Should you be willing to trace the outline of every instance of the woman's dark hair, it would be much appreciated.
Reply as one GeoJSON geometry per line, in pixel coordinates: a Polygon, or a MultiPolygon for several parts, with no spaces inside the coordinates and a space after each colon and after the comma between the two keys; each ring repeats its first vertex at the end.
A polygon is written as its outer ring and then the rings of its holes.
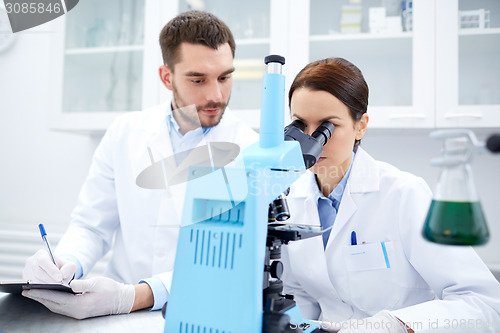
{"type": "Polygon", "coordinates": [[[164,64],[173,69],[175,64],[180,61],[179,56],[179,50],[181,43],[185,42],[193,44],[199,44],[207,46],[214,49],[228,42],[234,59],[235,51],[235,42],[231,31],[225,23],[213,14],[201,11],[189,11],[180,14],[167,23],[161,31],[159,38],[164,64]]]}
{"type": "MultiPolygon", "coordinates": [[[[360,70],[352,63],[342,58],[328,58],[313,62],[305,66],[296,76],[289,90],[289,104],[291,105],[292,96],[295,90],[299,88],[306,88],[315,91],[325,91],[331,94],[337,98],[349,108],[350,115],[355,122],[361,119],[362,115],[367,112],[369,89],[367,84],[360,70]]],[[[359,145],[360,140],[356,140],[355,145],[359,145]]]]}

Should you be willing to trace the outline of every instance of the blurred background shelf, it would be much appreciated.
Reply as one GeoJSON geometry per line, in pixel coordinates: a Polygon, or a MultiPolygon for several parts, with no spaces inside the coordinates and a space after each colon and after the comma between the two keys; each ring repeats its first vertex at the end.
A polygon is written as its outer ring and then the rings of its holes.
{"type": "Polygon", "coordinates": [[[144,45],[128,45],[124,46],[104,47],[81,48],[67,49],[65,52],[66,55],[85,54],[95,54],[108,53],[123,52],[144,51],[144,45]]]}

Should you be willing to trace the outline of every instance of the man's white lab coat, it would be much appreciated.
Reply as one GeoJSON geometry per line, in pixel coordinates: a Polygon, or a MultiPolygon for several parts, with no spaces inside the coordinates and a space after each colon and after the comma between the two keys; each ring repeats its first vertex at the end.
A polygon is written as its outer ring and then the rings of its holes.
{"type": "MultiPolygon", "coordinates": [[[[113,249],[112,257],[105,275],[121,282],[134,284],[145,278],[157,275],[169,290],[170,286],[180,221],[184,198],[185,184],[169,186],[169,190],[140,188],[136,183],[137,176],[154,162],[164,159],[173,155],[166,119],[166,114],[169,102],[141,112],[133,112],[120,117],[110,126],[95,152],[89,174],[80,193],[78,204],[73,212],[70,226],[57,247],[57,254],[70,254],[77,258],[82,266],[84,274],[89,272],[96,262],[104,256],[109,250],[113,249]]],[[[210,130],[200,145],[209,141],[230,142],[238,144],[242,150],[257,140],[257,134],[227,109],[221,122],[210,130]]]]}

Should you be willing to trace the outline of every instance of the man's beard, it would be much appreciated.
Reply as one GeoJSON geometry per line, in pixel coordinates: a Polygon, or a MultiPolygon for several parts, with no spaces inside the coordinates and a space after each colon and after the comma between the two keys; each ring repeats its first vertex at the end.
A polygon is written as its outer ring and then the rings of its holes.
{"type": "Polygon", "coordinates": [[[218,125],[223,117],[225,110],[227,106],[227,103],[219,103],[211,102],[204,105],[185,105],[179,97],[177,90],[174,85],[173,89],[174,105],[180,117],[191,125],[195,127],[210,128],[218,125]],[[205,120],[199,117],[199,112],[204,109],[211,109],[216,107],[222,111],[217,116],[209,117],[208,121],[205,120]],[[181,105],[178,103],[181,102],[181,105]]]}

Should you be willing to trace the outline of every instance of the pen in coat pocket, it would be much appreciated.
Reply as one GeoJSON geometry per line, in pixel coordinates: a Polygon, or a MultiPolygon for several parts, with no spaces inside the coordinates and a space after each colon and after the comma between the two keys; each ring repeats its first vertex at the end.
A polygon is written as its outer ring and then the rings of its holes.
{"type": "Polygon", "coordinates": [[[351,244],[352,246],[357,245],[357,239],[356,232],[354,231],[352,231],[351,236],[351,244]]]}

